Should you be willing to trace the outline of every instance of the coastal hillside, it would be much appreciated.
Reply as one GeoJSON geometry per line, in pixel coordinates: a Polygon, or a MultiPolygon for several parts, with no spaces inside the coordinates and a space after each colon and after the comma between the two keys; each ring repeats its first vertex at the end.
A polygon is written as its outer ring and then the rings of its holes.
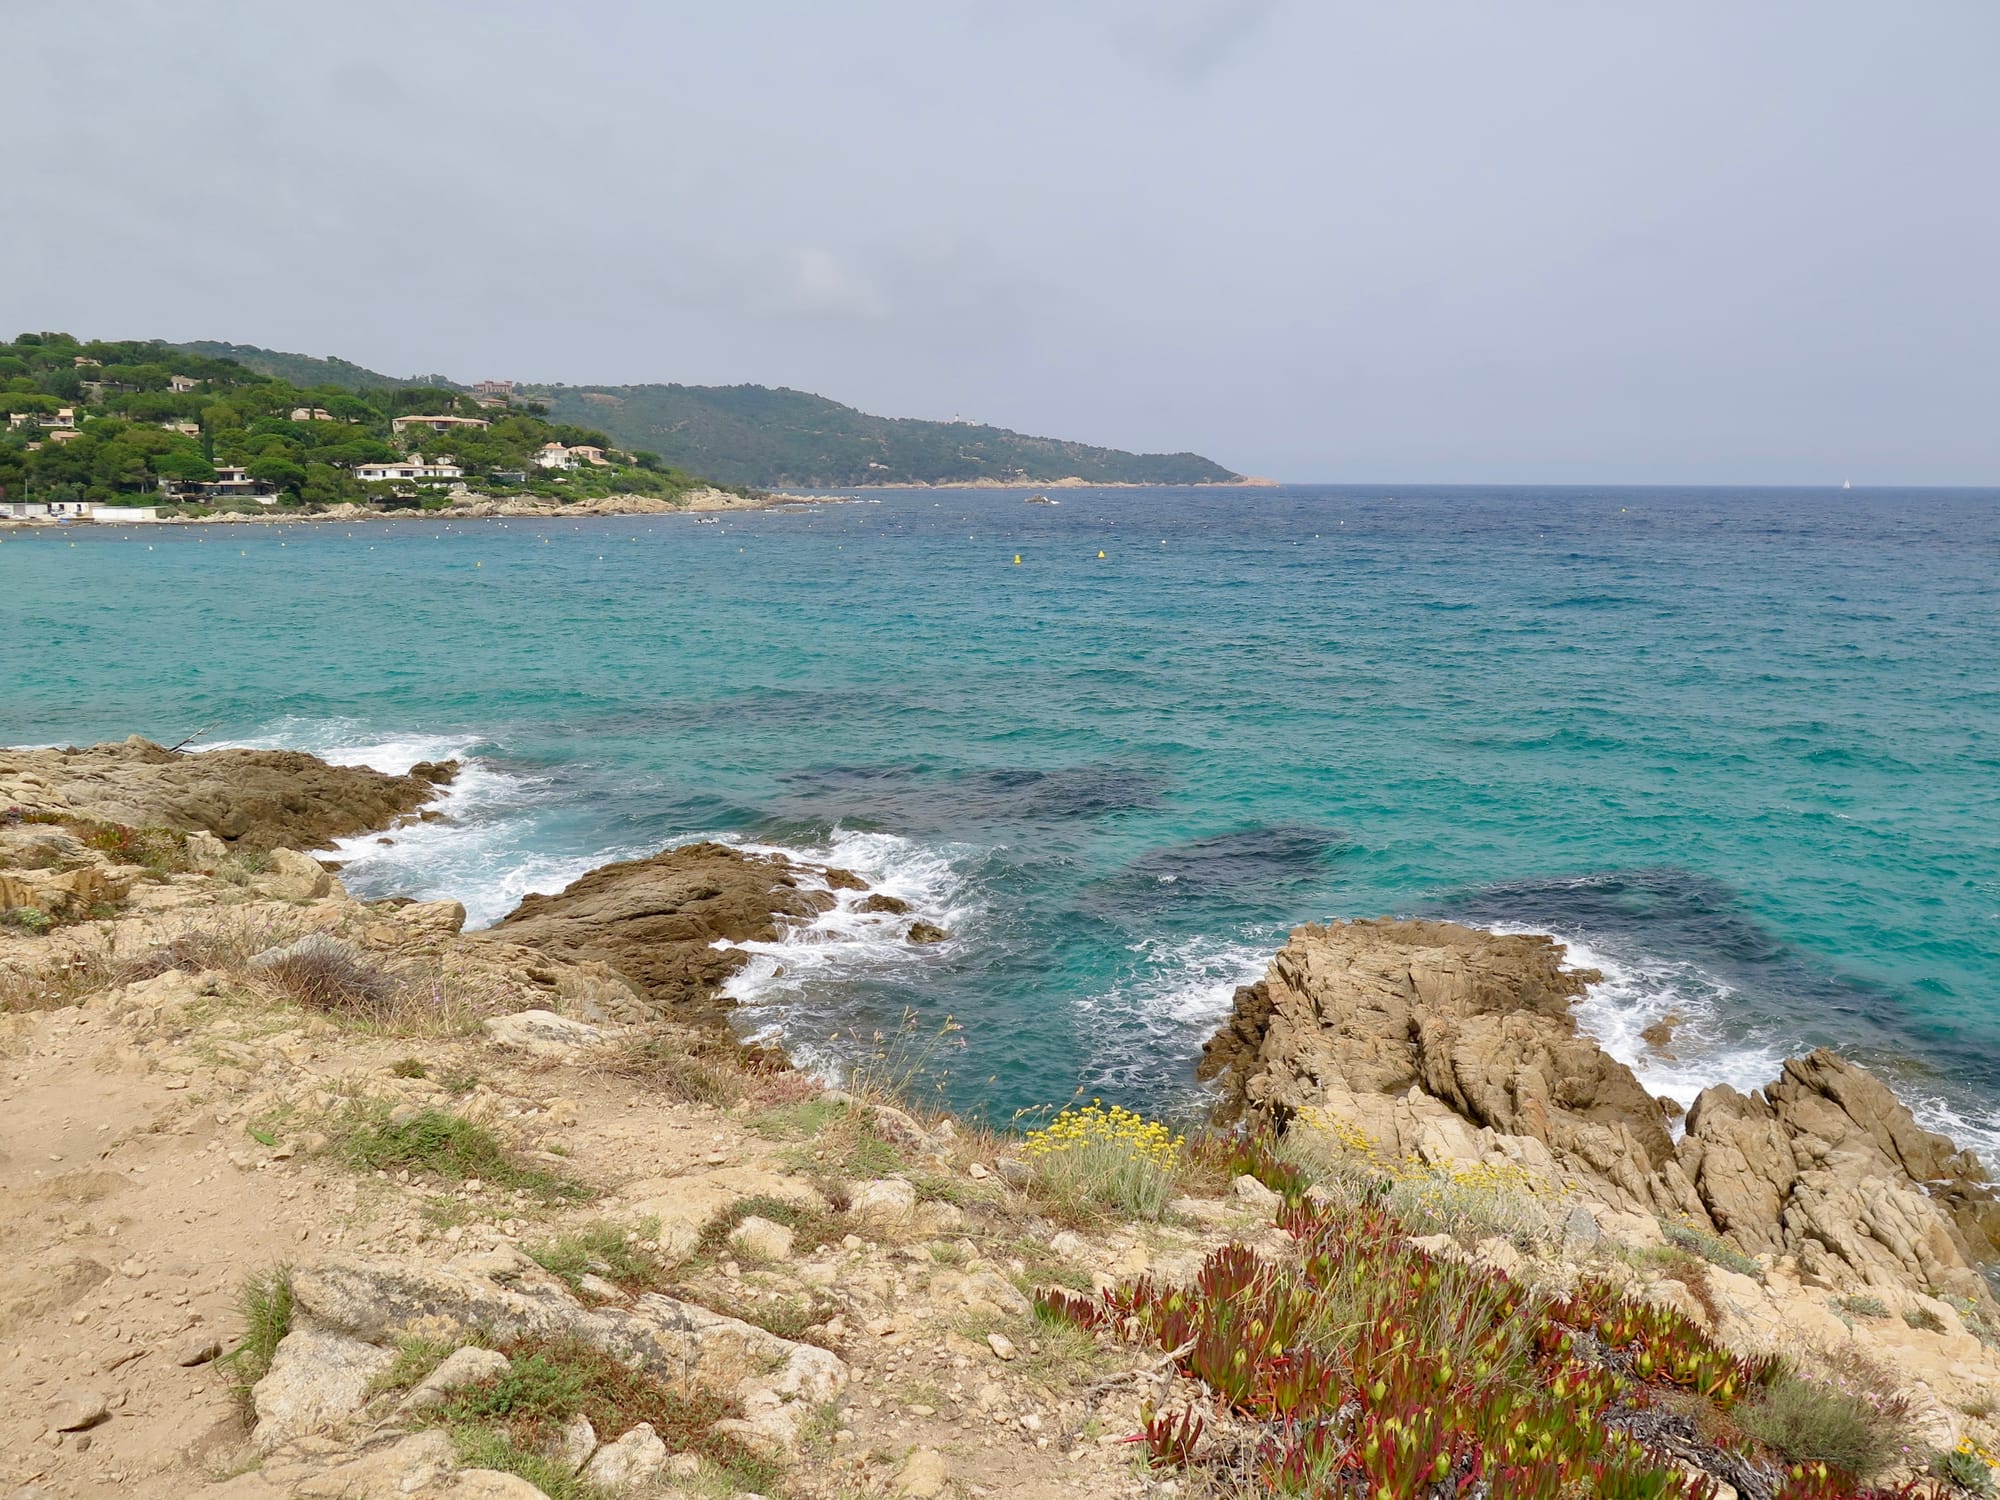
{"type": "MultiPolygon", "coordinates": [[[[670,384],[599,386],[508,384],[517,399],[547,406],[551,419],[600,430],[625,449],[657,454],[665,464],[702,475],[719,484],[765,488],[924,484],[1052,484],[1071,479],[1094,484],[1210,484],[1239,482],[1243,477],[1196,453],[1144,454],[1019,433],[980,423],[879,417],[812,393],[754,385],[711,387],[670,384]]],[[[324,359],[235,344],[203,342],[177,346],[187,351],[234,361],[247,369],[298,383],[341,385],[358,390],[430,385],[477,392],[437,376],[390,377],[334,357],[324,359]]]]}
{"type": "Polygon", "coordinates": [[[644,385],[612,387],[555,386],[540,391],[557,418],[600,426],[623,443],[659,452],[667,462],[708,474],[719,482],[770,487],[991,483],[1049,484],[1072,478],[1092,483],[1199,484],[1235,482],[1242,477],[1195,453],[1141,454],[1019,433],[982,424],[877,417],[811,393],[752,385],[720,387],[644,385]]]}
{"type": "Polygon", "coordinates": [[[16,515],[63,518],[146,509],[172,514],[319,512],[350,504],[381,509],[440,508],[473,489],[496,500],[571,503],[610,497],[677,501],[705,486],[649,453],[624,451],[599,429],[548,420],[546,407],[506,391],[388,383],[355,365],[290,356],[282,367],[255,369],[229,354],[203,353],[154,341],[84,341],[63,333],[25,333],[0,348],[0,499],[16,515]]]}

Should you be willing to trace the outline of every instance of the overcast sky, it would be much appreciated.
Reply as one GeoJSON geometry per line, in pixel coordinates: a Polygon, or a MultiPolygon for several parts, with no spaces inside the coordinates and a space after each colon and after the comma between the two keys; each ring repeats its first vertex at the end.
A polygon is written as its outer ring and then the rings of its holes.
{"type": "Polygon", "coordinates": [[[331,5],[0,1],[10,153],[0,214],[0,325],[108,337],[220,338],[462,378],[791,384],[890,415],[955,416],[1124,447],[1201,451],[1236,469],[1296,480],[2000,483],[2000,12],[1993,0],[1034,0],[564,0],[343,0],[331,5]]]}

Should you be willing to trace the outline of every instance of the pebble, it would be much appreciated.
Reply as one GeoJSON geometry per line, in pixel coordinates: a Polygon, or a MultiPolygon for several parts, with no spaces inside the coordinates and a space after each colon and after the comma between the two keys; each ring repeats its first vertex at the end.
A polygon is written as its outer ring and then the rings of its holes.
{"type": "Polygon", "coordinates": [[[1003,1361],[1011,1361],[1016,1358],[1017,1350],[1013,1343],[1004,1335],[996,1332],[987,1334],[987,1342],[994,1355],[1003,1361]]]}
{"type": "Polygon", "coordinates": [[[176,1364],[182,1367],[194,1367],[210,1362],[221,1354],[223,1345],[220,1338],[212,1332],[197,1330],[182,1337],[173,1347],[171,1356],[176,1364]]]}
{"type": "Polygon", "coordinates": [[[105,1397],[99,1392],[83,1388],[70,1388],[60,1393],[49,1402],[45,1409],[50,1427],[60,1432],[82,1431],[106,1419],[110,1413],[105,1397]]]}

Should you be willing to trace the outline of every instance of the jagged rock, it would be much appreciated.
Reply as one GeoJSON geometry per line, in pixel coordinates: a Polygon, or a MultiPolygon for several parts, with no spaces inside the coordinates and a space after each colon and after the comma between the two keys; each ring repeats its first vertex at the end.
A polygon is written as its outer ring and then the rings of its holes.
{"type": "Polygon", "coordinates": [[[908,931],[908,941],[917,945],[927,945],[947,941],[951,935],[946,929],[924,920],[918,920],[912,924],[908,931]]]}
{"type": "Polygon", "coordinates": [[[775,855],[749,854],[720,844],[702,843],[669,850],[647,859],[601,866],[554,895],[530,895],[490,932],[493,937],[577,959],[603,962],[628,979],[657,1011],[687,1018],[715,1018],[728,1003],[718,991],[748,958],[738,943],[776,941],[786,927],[809,921],[835,904],[828,885],[836,872],[817,871],[775,855]]]}
{"type": "Polygon", "coordinates": [[[730,1234],[729,1241],[741,1253],[753,1259],[768,1261],[784,1261],[792,1255],[795,1233],[787,1226],[754,1215],[744,1219],[730,1234]]]}
{"type": "Polygon", "coordinates": [[[394,914],[396,922],[404,928],[414,932],[436,934],[456,934],[462,931],[466,918],[465,907],[459,902],[452,899],[426,902],[411,902],[398,908],[394,914]]]}
{"type": "Polygon", "coordinates": [[[456,1350],[443,1361],[402,1400],[401,1409],[405,1411],[420,1411],[441,1403],[453,1392],[505,1371],[510,1367],[509,1357],[495,1350],[469,1346],[456,1350]]]}
{"type": "Polygon", "coordinates": [[[543,1491],[525,1479],[505,1471],[480,1469],[459,1470],[444,1487],[437,1492],[441,1500],[548,1500],[543,1491]]]}
{"type": "Polygon", "coordinates": [[[238,849],[324,849],[338,839],[379,828],[434,798],[438,784],[412,776],[392,776],[363,767],[334,766],[303,752],[272,750],[220,750],[180,754],[135,736],[123,742],[80,749],[0,750],[0,802],[29,810],[139,827],[164,826],[182,832],[208,832],[238,849]]]}
{"type": "Polygon", "coordinates": [[[1261,1214],[1275,1214],[1283,1204],[1281,1196],[1255,1177],[1245,1174],[1235,1178],[1231,1185],[1231,1196],[1241,1205],[1261,1214]]]}
{"type": "Polygon", "coordinates": [[[561,1058],[570,1056],[580,1049],[607,1041],[607,1033],[598,1027],[545,1010],[536,1009],[488,1018],[481,1025],[489,1039],[501,1045],[523,1050],[537,1056],[561,1058]]]}
{"type": "Polygon", "coordinates": [[[1587,1250],[1601,1243],[1605,1237],[1596,1216],[1587,1205],[1577,1204],[1572,1206],[1564,1221],[1563,1240],[1565,1246],[1572,1249],[1587,1250]]]}
{"type": "Polygon", "coordinates": [[[393,1352],[339,1331],[296,1326],[278,1346],[269,1370],[253,1389],[252,1398],[257,1421],[254,1440],[259,1453],[268,1453],[299,1436],[339,1424],[361,1409],[373,1379],[393,1362],[393,1352]]]}
{"type": "Polygon", "coordinates": [[[175,1365],[191,1368],[208,1363],[220,1356],[223,1348],[223,1340],[212,1331],[196,1329],[177,1340],[169,1353],[175,1365]]]}
{"type": "Polygon", "coordinates": [[[664,1469],[668,1456],[667,1447],[650,1424],[641,1423],[614,1441],[598,1449],[583,1470],[582,1476],[587,1483],[612,1492],[635,1490],[645,1487],[664,1469]]]}
{"type": "Polygon", "coordinates": [[[905,1111],[886,1104],[874,1104],[870,1110],[878,1132],[893,1144],[920,1154],[928,1154],[938,1149],[938,1143],[929,1132],[905,1111]]]}
{"type": "Polygon", "coordinates": [[[279,899],[300,901],[315,900],[330,894],[334,878],[315,860],[290,848],[276,848],[269,853],[267,868],[256,877],[256,885],[266,893],[279,899]]]}
{"type": "Polygon", "coordinates": [[[1380,921],[1297,928],[1259,983],[1238,990],[1232,1018],[1205,1048],[1202,1076],[1222,1079],[1224,1117],[1252,1111],[1299,1129],[1359,1129],[1387,1159],[1509,1164],[1548,1184],[1571,1183],[1615,1214],[1671,1218],[1719,1233],[1749,1254],[1797,1255],[1801,1272],[1835,1285],[1906,1286],[1989,1300],[1973,1264],[2000,1249],[2000,1202],[1977,1161],[1921,1127],[1880,1080],[1826,1050],[1790,1061],[1770,1088],[1747,1096],[1723,1085],[1703,1092],[1687,1115],[1684,1140],[1672,1141],[1665,1113],[1628,1070],[1578,1031],[1567,1007],[1597,975],[1562,968],[1563,947],[1547,937],[1495,935],[1447,923],[1380,921]]]}

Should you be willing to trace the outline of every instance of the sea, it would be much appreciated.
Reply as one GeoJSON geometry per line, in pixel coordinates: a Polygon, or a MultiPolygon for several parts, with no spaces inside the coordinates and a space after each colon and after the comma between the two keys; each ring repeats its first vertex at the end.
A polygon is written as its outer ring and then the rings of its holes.
{"type": "Polygon", "coordinates": [[[345,845],[343,877],[358,895],[459,899],[476,927],[602,863],[708,837],[849,866],[951,933],[929,947],[904,941],[907,920],[841,910],[755,955],[733,986],[740,1024],[825,1073],[910,1060],[954,1103],[998,1125],[1084,1093],[1160,1113],[1199,1107],[1199,1048],[1296,923],[1406,913],[1556,935],[1601,978],[1577,1009],[1584,1026],[1663,1095],[1769,1082],[1785,1055],[1827,1043],[1884,1071],[1925,1122],[2000,1160],[2000,491],[1378,486],[1057,490],[1041,505],[1023,491],[868,491],[738,515],[239,526],[79,526],[0,538],[0,743],[85,743],[138,733],[167,744],[287,746],[390,771],[451,755],[467,763],[439,822],[345,845]],[[1677,1015],[1671,1058],[1646,1048],[1638,1032],[1677,1015]]]}

